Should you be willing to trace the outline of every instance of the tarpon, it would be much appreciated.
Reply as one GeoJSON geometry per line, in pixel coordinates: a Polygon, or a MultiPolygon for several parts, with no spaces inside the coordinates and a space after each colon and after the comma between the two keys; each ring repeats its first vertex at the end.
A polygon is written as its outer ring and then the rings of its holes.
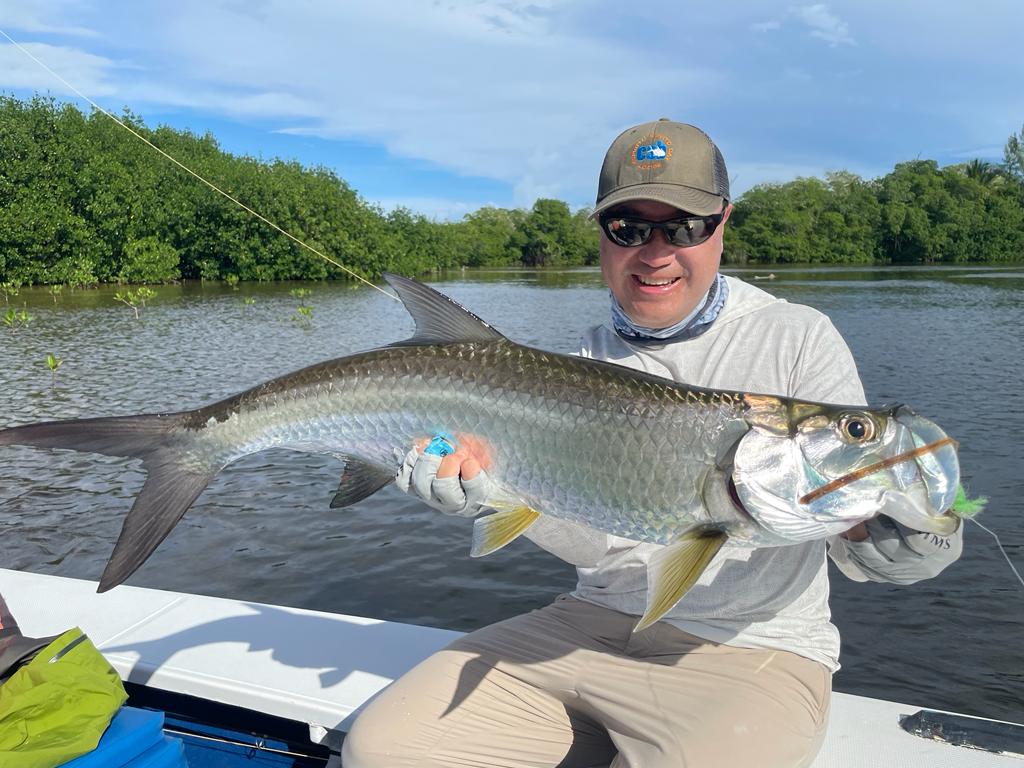
{"type": "Polygon", "coordinates": [[[475,520],[472,555],[485,555],[509,543],[544,514],[569,520],[618,536],[665,546],[650,561],[648,607],[637,628],[653,623],[680,599],[723,545],[780,546],[835,535],[883,510],[918,529],[949,533],[957,524],[949,513],[960,481],[956,445],[939,427],[903,406],[868,408],[805,402],[783,397],[695,387],[607,362],[549,352],[517,344],[447,297],[413,280],[388,274],[387,279],[415,320],[416,332],[408,341],[306,367],[200,409],[175,413],[121,416],[29,424],[0,430],[0,444],[69,449],[142,459],[147,478],[126,519],[98,586],[101,593],[123,582],[146,560],[221,468],[247,455],[274,447],[330,454],[345,462],[332,508],[363,500],[393,480],[402,457],[416,442],[443,431],[475,449],[497,489],[487,505],[498,511],[475,520]]]}

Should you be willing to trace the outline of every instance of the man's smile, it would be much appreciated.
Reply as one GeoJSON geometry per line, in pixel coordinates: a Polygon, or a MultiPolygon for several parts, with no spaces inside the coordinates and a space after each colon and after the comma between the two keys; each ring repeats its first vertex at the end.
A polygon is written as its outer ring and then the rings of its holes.
{"type": "Polygon", "coordinates": [[[632,279],[635,286],[644,292],[661,291],[668,289],[675,285],[682,278],[678,277],[658,278],[633,274],[632,279]]]}

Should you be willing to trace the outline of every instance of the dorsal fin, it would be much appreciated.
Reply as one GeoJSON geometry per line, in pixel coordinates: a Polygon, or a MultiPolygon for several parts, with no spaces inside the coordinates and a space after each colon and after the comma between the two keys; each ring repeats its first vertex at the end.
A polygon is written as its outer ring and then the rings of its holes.
{"type": "Polygon", "coordinates": [[[489,325],[447,296],[415,280],[391,273],[384,273],[384,277],[394,290],[415,321],[416,329],[414,336],[397,345],[423,345],[465,342],[487,342],[503,340],[504,336],[489,325]]]}

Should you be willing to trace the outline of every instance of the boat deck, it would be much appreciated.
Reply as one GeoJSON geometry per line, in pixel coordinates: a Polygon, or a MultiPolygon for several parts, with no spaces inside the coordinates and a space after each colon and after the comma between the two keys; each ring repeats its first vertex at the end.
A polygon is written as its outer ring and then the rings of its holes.
{"type": "MultiPolygon", "coordinates": [[[[360,708],[381,688],[432,652],[446,645],[459,634],[453,631],[248,602],[125,586],[97,595],[95,582],[0,569],[0,590],[26,636],[46,636],[80,625],[125,681],[249,709],[308,725],[311,741],[336,749],[360,708]]],[[[908,705],[835,692],[828,736],[814,768],[874,768],[878,766],[927,766],[939,768],[1024,768],[1024,758],[958,746],[909,734],[900,727],[899,720],[924,708],[920,705],[908,705]]],[[[996,721],[972,718],[968,721],[989,726],[996,721]]]]}

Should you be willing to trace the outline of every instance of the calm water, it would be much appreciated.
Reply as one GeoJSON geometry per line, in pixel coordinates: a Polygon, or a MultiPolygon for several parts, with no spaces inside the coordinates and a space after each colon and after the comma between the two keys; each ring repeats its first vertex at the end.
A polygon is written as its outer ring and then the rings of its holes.
{"type": "MultiPolygon", "coordinates": [[[[329,459],[279,451],[250,457],[221,473],[167,540],[131,580],[133,584],[468,630],[540,605],[574,585],[572,569],[523,540],[481,561],[468,557],[471,524],[423,508],[391,488],[348,510],[329,510],[339,468],[329,459]]],[[[413,325],[400,305],[369,289],[317,284],[307,299],[292,297],[288,286],[174,286],[161,288],[138,320],[106,290],[66,293],[56,304],[45,290],[25,290],[12,302],[26,305],[35,319],[16,333],[0,325],[0,426],[44,419],[183,409],[206,403],[301,366],[408,337],[413,325]],[[300,302],[313,305],[313,326],[306,330],[290,319],[300,302]],[[64,360],[54,385],[44,359],[51,352],[64,360]]],[[[772,270],[777,278],[758,283],[781,297],[815,306],[830,315],[853,349],[871,401],[908,401],[960,440],[964,480],[972,492],[992,499],[984,522],[999,532],[1010,555],[1024,570],[1024,511],[1020,441],[1024,435],[1024,268],[772,270]]],[[[833,572],[833,613],[845,641],[836,689],[1024,722],[1024,594],[987,534],[972,526],[963,559],[940,578],[910,587],[852,583],[833,572]]],[[[143,475],[134,463],[112,458],[7,447],[0,455],[0,566],[75,577],[98,578],[143,475]]],[[[596,271],[503,271],[468,273],[437,285],[515,340],[559,351],[573,351],[581,329],[604,320],[607,301],[596,271]]],[[[766,269],[735,272],[749,280],[769,274],[766,269]]]]}

